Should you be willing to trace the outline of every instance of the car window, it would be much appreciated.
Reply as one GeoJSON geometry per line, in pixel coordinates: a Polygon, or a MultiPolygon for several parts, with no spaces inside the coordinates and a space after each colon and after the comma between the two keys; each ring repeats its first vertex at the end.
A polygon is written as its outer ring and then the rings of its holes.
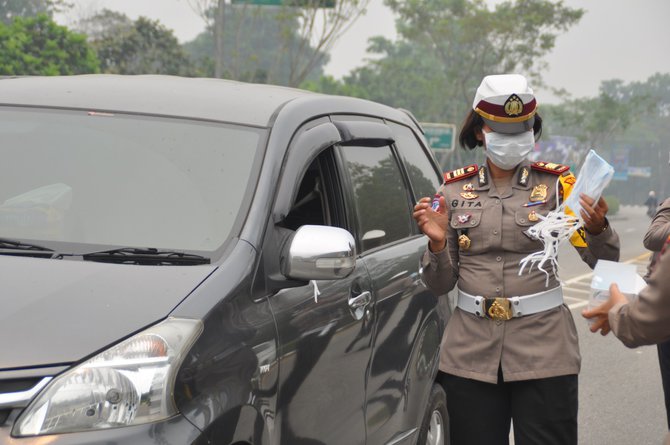
{"type": "Polygon", "coordinates": [[[255,181],[259,148],[264,139],[262,130],[246,127],[180,119],[88,112],[0,108],[0,229],[3,237],[85,244],[77,247],[85,252],[86,244],[205,251],[215,251],[230,237],[235,223],[249,200],[249,191],[255,181]]]}
{"type": "Polygon", "coordinates": [[[398,240],[411,235],[412,229],[410,214],[409,192],[396,159],[390,146],[376,147],[366,147],[346,146],[340,148],[352,186],[357,222],[356,230],[362,251],[398,240]]]}
{"type": "Polygon", "coordinates": [[[395,144],[400,154],[403,158],[416,200],[422,197],[432,197],[441,184],[442,180],[441,176],[430,161],[423,147],[419,142],[414,134],[409,128],[392,122],[387,122],[393,132],[396,141],[395,144]]]}

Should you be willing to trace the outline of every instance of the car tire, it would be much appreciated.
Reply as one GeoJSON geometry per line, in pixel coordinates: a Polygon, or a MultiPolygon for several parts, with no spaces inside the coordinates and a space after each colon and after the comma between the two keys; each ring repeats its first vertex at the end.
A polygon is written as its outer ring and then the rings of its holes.
{"type": "Polygon", "coordinates": [[[449,445],[449,440],[448,415],[446,405],[446,395],[444,390],[440,384],[434,383],[432,389],[426,411],[424,415],[418,437],[417,445],[449,445]]]}

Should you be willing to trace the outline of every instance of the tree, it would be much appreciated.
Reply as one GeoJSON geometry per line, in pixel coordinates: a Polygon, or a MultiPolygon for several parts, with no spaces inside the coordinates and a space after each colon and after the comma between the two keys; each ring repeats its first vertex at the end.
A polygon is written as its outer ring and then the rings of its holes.
{"type": "Polygon", "coordinates": [[[569,99],[558,105],[547,105],[541,108],[546,134],[576,137],[582,144],[582,157],[591,147],[612,164],[617,159],[624,161],[619,173],[625,177],[626,160],[630,166],[647,168],[650,177],[630,176],[624,181],[612,181],[607,193],[617,196],[623,204],[640,204],[650,189],[656,190],[662,196],[670,195],[670,183],[667,178],[670,134],[670,74],[656,74],[644,82],[633,82],[628,84],[616,79],[602,82],[598,96],[590,98],[569,99]]]}
{"type": "Polygon", "coordinates": [[[41,14],[33,18],[16,17],[10,26],[0,23],[0,75],[71,75],[97,72],[99,63],[95,53],[87,43],[84,35],[75,33],[62,26],[55,24],[46,14],[41,14]]]}
{"type": "Polygon", "coordinates": [[[193,74],[190,60],[180,45],[173,32],[156,21],[141,17],[134,21],[124,14],[108,10],[103,11],[80,22],[79,28],[88,34],[90,41],[100,60],[102,72],[116,74],[155,74],[188,75],[193,74]]]}
{"type": "MultiPolygon", "coordinates": [[[[298,26],[296,19],[292,26],[287,22],[288,18],[283,16],[283,9],[272,7],[244,5],[226,5],[226,25],[223,32],[223,71],[217,73],[216,60],[211,56],[221,50],[216,48],[214,37],[215,32],[211,27],[191,41],[185,44],[184,48],[199,65],[200,70],[206,75],[214,77],[224,77],[237,80],[285,85],[291,85],[292,62],[283,51],[287,44],[290,47],[301,45],[300,38],[292,30],[298,26]]],[[[317,78],[323,67],[319,63],[313,71],[317,78]]],[[[327,54],[322,54],[322,60],[327,61],[327,54]]]]}
{"type": "MultiPolygon", "coordinates": [[[[276,0],[276,6],[258,6],[249,8],[247,3],[264,3],[259,0],[239,0],[232,4],[226,4],[224,0],[190,0],[191,4],[206,21],[216,43],[213,55],[216,76],[220,77],[223,73],[224,68],[229,70],[226,64],[226,50],[227,36],[231,34],[227,29],[230,23],[228,13],[234,8],[243,9],[252,10],[258,8],[274,8],[273,15],[279,27],[278,51],[277,55],[288,62],[288,77],[286,84],[290,86],[298,86],[321,66],[327,62],[327,53],[347,29],[364,11],[369,0],[276,0]]],[[[275,83],[272,70],[268,78],[271,83],[275,83]]],[[[237,51],[235,46],[232,51],[237,51]]]]}
{"type": "Polygon", "coordinates": [[[51,16],[52,13],[60,10],[69,6],[64,0],[0,0],[0,20],[6,24],[10,24],[15,17],[31,17],[43,13],[51,16]]]}
{"type": "Polygon", "coordinates": [[[499,3],[491,10],[483,0],[386,0],[398,17],[396,22],[399,38],[395,43],[379,37],[371,39],[368,51],[376,55],[365,67],[355,70],[344,82],[353,83],[369,93],[370,98],[391,105],[411,109],[420,120],[459,123],[469,108],[477,85],[485,75],[518,71],[529,77],[536,86],[541,84],[541,72],[544,67],[541,58],[553,48],[556,36],[577,22],[583,11],[564,7],[562,1],[534,0],[507,0],[499,3]]]}

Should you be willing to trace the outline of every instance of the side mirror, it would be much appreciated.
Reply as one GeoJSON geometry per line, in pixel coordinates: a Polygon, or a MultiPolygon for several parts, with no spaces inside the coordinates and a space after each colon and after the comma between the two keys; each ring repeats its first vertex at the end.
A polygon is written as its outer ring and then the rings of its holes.
{"type": "Polygon", "coordinates": [[[282,274],[289,278],[299,280],[325,280],[346,278],[355,268],[356,252],[354,237],[346,230],[340,228],[327,226],[305,225],[298,229],[283,251],[281,261],[282,274]]]}

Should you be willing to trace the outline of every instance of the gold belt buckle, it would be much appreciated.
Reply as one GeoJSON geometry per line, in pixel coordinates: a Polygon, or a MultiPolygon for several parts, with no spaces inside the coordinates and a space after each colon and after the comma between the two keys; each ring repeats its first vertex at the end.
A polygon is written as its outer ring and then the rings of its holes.
{"type": "Polygon", "coordinates": [[[513,317],[513,313],[511,309],[511,304],[508,298],[496,298],[494,299],[487,299],[487,312],[490,318],[496,321],[505,321],[509,320],[513,317]]]}

